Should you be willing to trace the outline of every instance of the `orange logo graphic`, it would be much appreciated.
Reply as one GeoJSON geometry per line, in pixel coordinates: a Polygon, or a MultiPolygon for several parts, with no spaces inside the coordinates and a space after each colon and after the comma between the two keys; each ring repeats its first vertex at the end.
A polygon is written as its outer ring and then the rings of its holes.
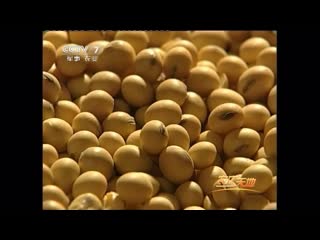
{"type": "Polygon", "coordinates": [[[231,190],[239,190],[252,191],[256,191],[254,190],[249,188],[253,188],[255,186],[256,180],[255,178],[245,178],[237,176],[219,176],[219,178],[214,186],[219,189],[217,189],[212,192],[231,190]]]}

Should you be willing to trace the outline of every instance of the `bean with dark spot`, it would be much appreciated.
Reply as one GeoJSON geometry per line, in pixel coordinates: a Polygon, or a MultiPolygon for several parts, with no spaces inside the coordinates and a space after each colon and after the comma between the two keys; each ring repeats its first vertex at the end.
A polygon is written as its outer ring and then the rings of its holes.
{"type": "Polygon", "coordinates": [[[165,127],[161,126],[160,129],[161,136],[162,135],[166,135],[166,133],[165,129],[166,131],[165,127]]]}
{"type": "Polygon", "coordinates": [[[175,75],[177,71],[177,67],[176,64],[173,68],[173,74],[172,72],[171,77],[175,77],[175,75]]]}
{"type": "Polygon", "coordinates": [[[223,112],[223,113],[219,115],[219,119],[224,120],[229,120],[234,117],[237,113],[233,112],[223,112]]]}
{"type": "Polygon", "coordinates": [[[239,153],[243,151],[244,150],[250,146],[248,144],[244,144],[242,145],[241,145],[234,150],[234,152],[239,153]]]}
{"type": "Polygon", "coordinates": [[[250,81],[243,87],[243,93],[246,93],[249,89],[249,87],[250,89],[252,85],[256,83],[256,79],[254,79],[250,81]]]}
{"type": "Polygon", "coordinates": [[[157,62],[156,56],[154,55],[153,55],[151,60],[150,63],[153,67],[157,62]]]}

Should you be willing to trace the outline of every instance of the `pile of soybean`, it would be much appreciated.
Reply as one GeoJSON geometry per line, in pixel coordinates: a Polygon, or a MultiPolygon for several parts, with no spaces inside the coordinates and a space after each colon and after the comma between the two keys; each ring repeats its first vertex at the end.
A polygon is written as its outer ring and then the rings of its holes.
{"type": "Polygon", "coordinates": [[[43,34],[43,209],[48,210],[223,210],[267,210],[276,209],[277,176],[277,147],[276,107],[277,61],[276,32],[272,31],[48,31],[43,34]],[[216,186],[220,176],[233,176],[256,179],[255,185],[247,189],[240,188],[235,181],[232,190],[216,186]],[[80,46],[87,46],[86,51],[70,51],[80,46]],[[68,61],[76,56],[80,56],[80,61],[68,61]],[[86,61],[94,55],[98,56],[96,60],[86,61]]]}

